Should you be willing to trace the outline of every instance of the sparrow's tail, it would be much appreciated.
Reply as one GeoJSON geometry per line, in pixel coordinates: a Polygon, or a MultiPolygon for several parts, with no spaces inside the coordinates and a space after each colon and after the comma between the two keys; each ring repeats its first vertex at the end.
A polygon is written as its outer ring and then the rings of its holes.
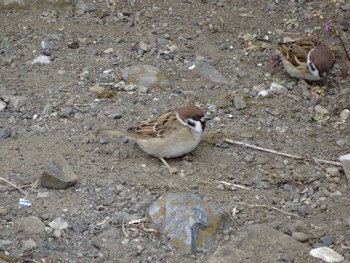
{"type": "Polygon", "coordinates": [[[263,48],[264,47],[267,47],[273,49],[277,49],[278,51],[279,47],[278,44],[276,44],[270,41],[271,40],[262,39],[258,39],[255,41],[262,43],[263,48]]]}
{"type": "Polygon", "coordinates": [[[112,130],[98,130],[96,133],[96,135],[106,135],[117,136],[121,137],[122,136],[126,136],[126,133],[124,131],[112,130]]]}

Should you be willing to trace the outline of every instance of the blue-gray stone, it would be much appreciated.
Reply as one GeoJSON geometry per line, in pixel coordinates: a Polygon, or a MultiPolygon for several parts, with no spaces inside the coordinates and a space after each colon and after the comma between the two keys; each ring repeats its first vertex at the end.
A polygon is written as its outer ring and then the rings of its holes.
{"type": "Polygon", "coordinates": [[[163,197],[162,197],[152,204],[148,212],[154,227],[159,230],[162,234],[168,238],[170,242],[178,248],[181,252],[186,254],[189,253],[195,254],[197,246],[202,245],[205,243],[207,237],[212,237],[223,221],[224,213],[215,203],[206,201],[202,197],[189,193],[173,193],[163,197]]]}

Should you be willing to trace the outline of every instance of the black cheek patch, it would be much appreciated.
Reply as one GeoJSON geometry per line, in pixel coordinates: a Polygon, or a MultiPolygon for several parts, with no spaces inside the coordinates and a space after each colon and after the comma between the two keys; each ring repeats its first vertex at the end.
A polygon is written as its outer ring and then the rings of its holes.
{"type": "Polygon", "coordinates": [[[195,127],[195,123],[189,120],[188,119],[187,124],[190,125],[191,127],[195,127]]]}
{"type": "Polygon", "coordinates": [[[316,69],[313,64],[314,63],[309,63],[309,67],[311,70],[312,71],[316,71],[316,69]]]}

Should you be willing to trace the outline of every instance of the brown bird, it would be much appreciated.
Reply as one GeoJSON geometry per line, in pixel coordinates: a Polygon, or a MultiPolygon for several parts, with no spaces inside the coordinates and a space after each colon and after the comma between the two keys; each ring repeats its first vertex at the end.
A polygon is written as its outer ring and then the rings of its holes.
{"type": "Polygon", "coordinates": [[[130,128],[125,131],[113,130],[99,130],[96,134],[103,135],[107,135],[122,136],[136,141],[140,148],[148,154],[159,158],[172,174],[178,171],[170,166],[163,158],[173,158],[181,156],[194,150],[200,142],[202,134],[205,128],[206,121],[210,119],[204,113],[202,109],[194,105],[188,105],[178,109],[175,111],[169,111],[163,114],[159,115],[154,119],[143,122],[137,127],[130,128]]]}
{"type": "Polygon", "coordinates": [[[334,63],[334,55],[329,47],[320,43],[316,41],[306,40],[301,40],[293,41],[282,43],[275,44],[268,40],[258,39],[258,41],[263,43],[269,47],[280,51],[280,55],[285,69],[291,76],[299,79],[303,79],[312,81],[316,81],[325,79],[329,73],[334,63]]]}

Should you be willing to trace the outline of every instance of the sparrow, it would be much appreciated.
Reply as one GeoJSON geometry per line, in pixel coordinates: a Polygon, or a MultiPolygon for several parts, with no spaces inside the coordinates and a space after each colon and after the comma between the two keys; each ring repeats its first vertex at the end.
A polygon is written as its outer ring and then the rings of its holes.
{"type": "Polygon", "coordinates": [[[181,156],[194,150],[200,142],[202,134],[205,128],[206,121],[210,119],[209,117],[205,116],[204,111],[200,108],[194,105],[186,105],[174,111],[169,111],[163,114],[159,115],[153,119],[142,122],[139,126],[129,128],[125,131],[113,130],[101,130],[97,131],[97,135],[111,135],[128,138],[134,140],[145,153],[159,158],[171,173],[176,173],[177,169],[168,165],[164,158],[173,158],[181,156]]]}
{"type": "Polygon", "coordinates": [[[280,51],[280,55],[285,69],[291,76],[296,78],[301,79],[312,81],[324,80],[327,76],[333,66],[334,62],[334,55],[329,47],[316,41],[308,40],[299,40],[282,43],[275,44],[268,40],[262,39],[258,39],[258,41],[264,43],[269,47],[280,51]]]}

